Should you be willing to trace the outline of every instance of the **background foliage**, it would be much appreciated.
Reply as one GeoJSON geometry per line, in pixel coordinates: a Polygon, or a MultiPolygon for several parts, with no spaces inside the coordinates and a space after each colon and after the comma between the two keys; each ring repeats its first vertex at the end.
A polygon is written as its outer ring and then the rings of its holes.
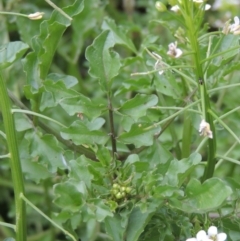
{"type": "MultiPolygon", "coordinates": [[[[193,65],[191,44],[186,39],[186,27],[181,16],[169,10],[175,1],[162,1],[169,11],[161,12],[156,9],[154,0],[144,1],[116,1],[98,0],[54,1],[68,15],[69,19],[43,1],[0,1],[2,11],[26,13],[44,12],[43,19],[36,21],[13,15],[0,15],[1,43],[0,60],[1,74],[7,86],[15,121],[19,153],[23,173],[27,208],[26,215],[28,240],[68,240],[73,239],[87,241],[101,240],[128,241],[145,240],[158,241],[185,240],[201,229],[215,225],[228,234],[228,240],[238,241],[240,236],[239,203],[239,138],[240,132],[238,126],[240,115],[238,103],[239,89],[239,36],[218,34],[208,35],[223,26],[226,21],[239,13],[231,2],[210,2],[214,8],[205,14],[204,21],[197,30],[200,51],[211,109],[220,118],[215,120],[214,140],[217,144],[214,160],[214,175],[202,180],[209,154],[209,142],[198,134],[199,124],[202,117],[196,69],[193,65]],[[167,55],[168,44],[177,41],[184,53],[182,58],[174,59],[167,55]],[[155,60],[147,50],[161,55],[167,68],[162,76],[154,69],[155,60]],[[55,223],[64,229],[66,234],[48,221],[31,204],[35,205],[55,223]],[[149,75],[135,74],[150,71],[149,75]]],[[[3,156],[0,163],[1,207],[0,222],[15,223],[15,208],[13,188],[9,159],[3,156]]],[[[15,231],[0,225],[0,239],[15,238],[15,231]]],[[[0,154],[5,155],[9,150],[5,138],[0,135],[0,154]]],[[[4,124],[1,118],[0,131],[5,132],[4,124]]]]}

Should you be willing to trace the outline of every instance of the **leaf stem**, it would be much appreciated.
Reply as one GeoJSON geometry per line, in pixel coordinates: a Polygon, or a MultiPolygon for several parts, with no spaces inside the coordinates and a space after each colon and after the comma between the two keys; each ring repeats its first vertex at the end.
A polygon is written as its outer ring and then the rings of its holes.
{"type": "Polygon", "coordinates": [[[22,113],[29,114],[43,118],[53,122],[65,128],[66,128],[68,127],[59,122],[51,118],[46,116],[32,111],[26,110],[16,109],[12,109],[11,112],[14,113],[22,113]]]}
{"type": "Polygon", "coordinates": [[[16,229],[16,226],[12,224],[4,222],[1,222],[0,220],[0,225],[3,226],[11,228],[14,230],[16,229]]]}
{"type": "Polygon", "coordinates": [[[220,119],[222,118],[220,118],[211,110],[209,110],[209,112],[222,126],[234,137],[236,141],[240,144],[240,140],[236,134],[220,119]]]}
{"type": "Polygon", "coordinates": [[[71,21],[74,20],[60,8],[51,1],[49,0],[45,0],[47,3],[57,11],[63,15],[64,16],[71,21]]]}
{"type": "Polygon", "coordinates": [[[11,106],[6,87],[3,79],[0,73],[0,103],[2,112],[3,122],[4,124],[7,142],[10,155],[10,164],[12,176],[13,185],[16,210],[16,241],[26,241],[26,207],[24,201],[20,199],[20,194],[25,192],[24,188],[24,184],[21,165],[19,156],[18,145],[16,135],[14,120],[13,116],[11,112],[11,106]]]}
{"type": "Polygon", "coordinates": [[[22,194],[24,193],[21,193],[20,196],[21,199],[23,200],[31,207],[37,212],[41,215],[46,219],[53,225],[57,228],[61,230],[61,231],[72,239],[72,240],[77,241],[73,235],[68,232],[68,231],[64,229],[50,218],[46,215],[31,202],[22,194]]]}
{"type": "Polygon", "coordinates": [[[18,16],[22,17],[29,18],[29,16],[25,14],[18,13],[14,12],[4,12],[0,11],[0,14],[3,15],[11,15],[18,16]]]}

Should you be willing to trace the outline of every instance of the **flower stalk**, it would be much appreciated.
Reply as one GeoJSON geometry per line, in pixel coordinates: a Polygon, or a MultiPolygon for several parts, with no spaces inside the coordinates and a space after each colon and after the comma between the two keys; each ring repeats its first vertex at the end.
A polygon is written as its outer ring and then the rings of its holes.
{"type": "MultiPolygon", "coordinates": [[[[195,17],[194,10],[193,1],[183,1],[183,7],[182,9],[187,29],[187,33],[190,45],[193,52],[193,59],[195,67],[196,75],[196,80],[198,83],[201,100],[202,118],[209,124],[212,131],[213,138],[208,138],[208,159],[206,167],[204,173],[202,181],[212,177],[213,175],[215,164],[216,142],[215,133],[212,116],[208,112],[211,108],[208,93],[207,95],[206,85],[204,77],[203,67],[200,55],[200,50],[198,42],[198,37],[197,35],[198,31],[198,27],[196,30],[196,26],[200,26],[202,19],[203,15],[201,12],[199,15],[200,18],[197,19],[195,17]],[[196,19],[198,21],[196,24],[196,19]]],[[[197,10],[203,12],[205,10],[197,10]]]]}
{"type": "Polygon", "coordinates": [[[20,194],[25,192],[24,189],[24,184],[21,165],[19,156],[18,145],[16,136],[14,120],[13,116],[11,112],[11,106],[4,80],[0,73],[0,104],[2,115],[5,131],[7,143],[10,156],[9,158],[13,184],[16,210],[16,241],[26,241],[26,207],[24,201],[20,198],[20,194]]]}

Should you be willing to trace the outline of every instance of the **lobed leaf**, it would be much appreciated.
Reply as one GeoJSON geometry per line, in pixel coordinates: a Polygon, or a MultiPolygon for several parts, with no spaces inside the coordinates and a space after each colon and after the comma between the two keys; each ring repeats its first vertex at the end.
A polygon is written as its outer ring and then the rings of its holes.
{"type": "Polygon", "coordinates": [[[71,139],[75,144],[80,145],[91,145],[95,144],[104,145],[107,141],[109,138],[105,132],[98,130],[92,130],[91,128],[92,124],[86,120],[86,122],[84,123],[80,121],[75,121],[69,128],[61,130],[61,135],[64,139],[68,140],[71,139]]]}
{"type": "Polygon", "coordinates": [[[135,123],[140,117],[147,115],[146,114],[147,109],[157,104],[158,103],[158,99],[156,95],[151,95],[137,94],[135,97],[127,101],[123,104],[119,110],[122,114],[127,115],[134,119],[135,123]]]}
{"type": "Polygon", "coordinates": [[[149,125],[145,124],[135,124],[137,123],[133,124],[129,132],[125,132],[120,135],[117,139],[119,141],[124,143],[125,144],[133,144],[137,147],[136,148],[143,146],[150,146],[153,144],[154,136],[155,135],[159,133],[161,128],[159,126],[153,127],[149,127],[149,125]]]}
{"type": "MultiPolygon", "coordinates": [[[[62,15],[57,11],[55,10],[52,14],[50,19],[42,22],[40,26],[40,34],[33,37],[32,42],[32,46],[33,52],[29,53],[23,62],[24,64],[24,69],[26,73],[27,77],[27,83],[35,89],[39,89],[41,87],[42,81],[46,78],[54,56],[56,49],[61,38],[66,29],[70,26],[71,22],[69,19],[62,15]]],[[[74,4],[62,9],[70,16],[73,17],[82,11],[84,4],[83,6],[84,1],[80,0],[76,0],[74,4]]]]}
{"type": "Polygon", "coordinates": [[[206,181],[202,184],[196,179],[191,179],[186,187],[185,198],[180,201],[176,201],[172,200],[169,202],[175,207],[185,212],[192,213],[205,213],[212,210],[219,208],[232,192],[232,189],[228,186],[226,186],[225,182],[218,178],[211,178],[206,181]]]}
{"type": "Polygon", "coordinates": [[[124,28],[120,26],[116,26],[115,21],[111,19],[106,17],[103,22],[102,27],[103,30],[108,30],[112,31],[110,33],[114,35],[115,43],[118,44],[126,46],[128,48],[136,54],[137,52],[137,51],[133,43],[129,37],[128,39],[126,32],[124,28]]]}
{"type": "Polygon", "coordinates": [[[14,42],[10,42],[0,46],[0,69],[3,69],[8,67],[14,62],[22,57],[25,53],[29,47],[28,45],[20,41],[16,41],[14,42]]]}
{"type": "Polygon", "coordinates": [[[116,44],[115,39],[111,32],[107,31],[103,31],[94,41],[93,44],[88,47],[86,51],[86,58],[89,62],[90,67],[89,72],[89,74],[93,77],[98,79],[100,84],[104,91],[109,91],[111,86],[112,79],[116,76],[117,76],[121,65],[119,55],[115,52],[111,50],[110,49],[116,44]]]}

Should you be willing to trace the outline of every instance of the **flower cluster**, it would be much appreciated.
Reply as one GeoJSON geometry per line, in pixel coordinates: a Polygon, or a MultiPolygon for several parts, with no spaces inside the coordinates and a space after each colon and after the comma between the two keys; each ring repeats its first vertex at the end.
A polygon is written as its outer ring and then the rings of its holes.
{"type": "Polygon", "coordinates": [[[229,21],[225,23],[224,27],[222,31],[225,34],[231,33],[235,35],[239,35],[240,33],[240,20],[236,15],[234,18],[234,24],[230,24],[229,21]]]}
{"type": "Polygon", "coordinates": [[[225,241],[227,237],[228,236],[224,233],[218,233],[217,227],[213,226],[209,227],[207,234],[204,230],[201,230],[197,233],[196,238],[190,238],[185,241],[225,241]]]}
{"type": "MultiPolygon", "coordinates": [[[[171,11],[177,12],[176,13],[180,11],[180,9],[179,5],[174,5],[173,7],[172,5],[171,11]]],[[[204,2],[204,0],[193,0],[193,2],[194,2],[198,5],[205,3],[204,2]]],[[[204,9],[206,11],[210,9],[211,7],[211,5],[209,4],[205,4],[204,9]]]]}

